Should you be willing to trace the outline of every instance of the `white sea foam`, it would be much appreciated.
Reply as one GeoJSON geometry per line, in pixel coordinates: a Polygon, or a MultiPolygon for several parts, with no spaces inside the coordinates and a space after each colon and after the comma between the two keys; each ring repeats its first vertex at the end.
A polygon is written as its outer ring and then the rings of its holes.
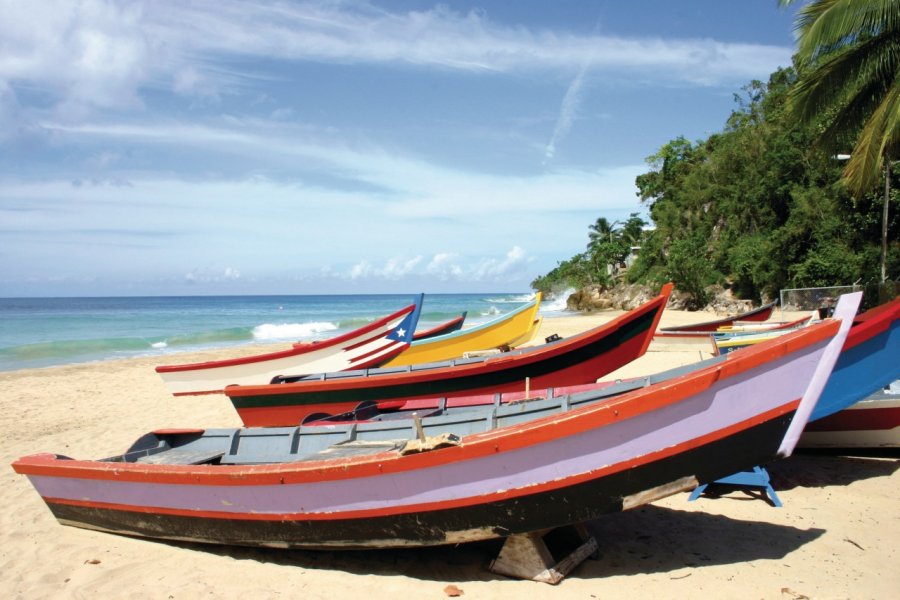
{"type": "Polygon", "coordinates": [[[519,295],[500,298],[486,298],[485,301],[491,303],[503,304],[508,303],[516,303],[518,304],[528,302],[534,299],[535,294],[531,293],[532,294],[523,294],[519,295]]]}
{"type": "Polygon", "coordinates": [[[566,302],[569,296],[576,291],[574,288],[569,288],[563,291],[554,293],[552,298],[542,300],[540,311],[541,313],[556,312],[562,312],[567,310],[566,302]]]}
{"type": "Polygon", "coordinates": [[[500,314],[500,310],[493,306],[491,306],[485,311],[481,311],[481,316],[496,316],[500,314]]]}
{"type": "Polygon", "coordinates": [[[312,322],[310,323],[290,323],[274,324],[266,323],[255,327],[252,332],[254,340],[261,341],[300,340],[312,338],[321,333],[336,330],[338,326],[330,322],[312,322]]]}
{"type": "Polygon", "coordinates": [[[168,344],[164,341],[159,341],[161,342],[156,342],[151,344],[151,347],[155,349],[163,349],[168,347],[168,344]]]}

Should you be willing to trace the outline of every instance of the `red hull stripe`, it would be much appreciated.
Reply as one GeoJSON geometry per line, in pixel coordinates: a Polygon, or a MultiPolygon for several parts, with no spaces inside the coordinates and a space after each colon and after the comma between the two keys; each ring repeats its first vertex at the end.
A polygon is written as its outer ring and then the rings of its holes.
{"type": "Polygon", "coordinates": [[[788,404],[766,412],[753,418],[674,446],[613,465],[576,476],[551,481],[543,484],[455,500],[362,510],[333,513],[276,513],[270,514],[188,510],[113,504],[107,503],[44,497],[44,502],[136,512],[187,516],[199,518],[264,521],[321,520],[379,517],[407,513],[427,512],[483,504],[561,489],[661,460],[733,435],[762,422],[771,420],[795,410],[800,403],[798,398],[788,404]]]}
{"type": "Polygon", "coordinates": [[[890,430],[900,426],[900,407],[887,408],[846,409],[808,424],[805,431],[813,432],[840,431],[873,431],[890,430]]]}
{"type": "MultiPolygon", "coordinates": [[[[375,385],[384,388],[400,383],[409,384],[432,381],[439,377],[444,381],[456,378],[465,378],[474,373],[487,374],[505,370],[513,366],[523,366],[543,361],[549,361],[559,356],[565,356],[572,348],[595,339],[602,339],[622,324],[634,322],[651,311],[658,311],[654,314],[653,325],[657,324],[661,317],[662,307],[668,296],[661,296],[656,299],[604,326],[566,339],[561,344],[538,347],[524,355],[490,357],[481,363],[438,368],[409,373],[381,375],[375,381],[363,378],[340,380],[340,390],[348,390],[370,388],[375,385]]],[[[227,390],[230,398],[288,395],[298,392],[310,393],[335,391],[336,385],[333,381],[310,380],[276,385],[256,385],[236,386],[227,390]]],[[[652,329],[648,331],[642,347],[645,351],[652,338],[652,329]]]]}
{"type": "Polygon", "coordinates": [[[711,332],[716,331],[719,327],[732,325],[737,321],[762,322],[768,320],[774,310],[775,303],[771,303],[748,312],[716,320],[686,325],[667,327],[662,331],[669,332],[699,332],[697,331],[711,332]]]}
{"type": "MultiPolygon", "coordinates": [[[[336,400],[324,402],[251,404],[233,403],[245,426],[271,426],[276,425],[289,426],[299,423],[310,414],[319,413],[338,414],[337,406],[357,406],[362,398],[357,395],[359,388],[357,384],[350,400],[336,400]],[[244,418],[248,411],[253,411],[254,418],[251,422],[244,418]]],[[[456,377],[444,377],[440,379],[441,385],[437,385],[431,380],[418,377],[418,388],[408,389],[402,394],[386,394],[387,399],[378,398],[374,400],[380,406],[395,406],[409,400],[429,399],[436,400],[435,389],[439,389],[442,397],[450,399],[524,391],[524,377],[520,380],[511,380],[501,372],[500,382],[477,386],[464,385],[460,390],[449,391],[441,384],[460,378],[466,385],[471,381],[464,365],[459,367],[460,371],[451,373],[456,377]]],[[[640,356],[642,339],[635,337],[615,348],[613,352],[601,354],[587,361],[531,378],[531,384],[537,389],[578,382],[588,382],[596,379],[597,375],[613,371],[640,356]]],[[[384,381],[384,375],[367,382],[371,388],[384,381]]],[[[356,378],[355,383],[367,383],[366,378],[356,378]]],[[[239,388],[228,388],[230,393],[239,388]]]]}
{"type": "Polygon", "coordinates": [[[411,305],[399,311],[363,327],[335,337],[326,339],[313,344],[295,346],[287,350],[245,357],[215,361],[177,365],[162,365],[155,368],[158,373],[208,369],[252,363],[292,356],[301,355],[310,351],[337,345],[379,328],[404,317],[414,310],[416,305],[411,305]]]}
{"type": "Polygon", "coordinates": [[[760,344],[729,355],[725,361],[708,367],[686,378],[678,378],[666,383],[635,391],[613,400],[567,413],[549,416],[515,426],[468,436],[464,445],[446,449],[439,453],[424,453],[403,457],[387,452],[362,459],[334,459],[300,467],[296,465],[259,465],[250,471],[245,467],[173,465],[129,465],[126,469],[119,463],[102,463],[94,461],[56,461],[53,454],[36,455],[22,458],[13,464],[17,473],[24,474],[129,481],[208,485],[259,485],[348,479],[423,468],[440,464],[448,460],[469,460],[488,454],[506,451],[578,433],[669,405],[699,393],[721,379],[739,375],[767,362],[833,337],[841,324],[837,321],[829,321],[784,335],[774,344],[760,344]]]}
{"type": "Polygon", "coordinates": [[[392,331],[393,327],[388,328],[384,328],[376,333],[372,336],[366,339],[354,344],[348,346],[344,348],[344,352],[348,352],[365,345],[373,342],[379,340],[385,339],[386,335],[392,331]]]}
{"type": "Polygon", "coordinates": [[[372,350],[356,357],[350,361],[350,365],[355,369],[360,369],[383,362],[397,354],[408,346],[408,344],[384,338],[384,343],[372,350]]]}
{"type": "Polygon", "coordinates": [[[891,302],[876,307],[857,316],[843,347],[844,350],[854,347],[887,330],[895,320],[900,319],[900,297],[891,302]]]}

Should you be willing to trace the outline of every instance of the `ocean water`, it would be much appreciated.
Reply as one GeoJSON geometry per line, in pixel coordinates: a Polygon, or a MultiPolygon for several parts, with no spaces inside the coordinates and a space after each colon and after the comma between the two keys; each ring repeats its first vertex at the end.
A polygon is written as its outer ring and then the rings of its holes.
{"type": "MultiPolygon", "coordinates": [[[[181,352],[269,342],[306,341],[338,335],[396,311],[413,302],[415,295],[239,296],[60,298],[0,298],[0,371],[5,371],[128,357],[159,356],[163,365],[166,355],[181,352]]],[[[421,329],[429,328],[467,311],[465,327],[493,319],[518,307],[532,298],[531,293],[517,294],[426,294],[419,325],[421,329]]],[[[551,302],[542,302],[541,313],[548,317],[565,308],[551,302]]]]}

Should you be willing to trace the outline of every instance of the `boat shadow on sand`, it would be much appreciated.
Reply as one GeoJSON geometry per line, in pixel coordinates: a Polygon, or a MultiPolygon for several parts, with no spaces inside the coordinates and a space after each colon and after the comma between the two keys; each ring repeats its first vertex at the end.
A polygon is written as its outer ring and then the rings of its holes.
{"type": "MultiPolygon", "coordinates": [[[[820,537],[825,531],[817,528],[805,529],[771,523],[737,520],[724,516],[648,505],[591,522],[588,526],[599,542],[599,560],[587,560],[569,577],[586,579],[640,573],[671,572],[709,565],[736,564],[754,560],[777,559],[820,537]],[[732,542],[722,544],[723,536],[732,542]]],[[[314,570],[337,570],[359,575],[401,576],[428,581],[451,582],[508,580],[489,571],[490,564],[500,551],[502,539],[451,546],[407,549],[327,551],[286,550],[205,545],[177,542],[164,543],[232,558],[314,570]]]]}
{"type": "Polygon", "coordinates": [[[879,477],[891,477],[900,467],[900,448],[864,449],[805,449],[784,460],[777,461],[768,466],[772,486],[776,491],[789,490],[799,487],[818,488],[833,486],[844,486],[856,482],[879,477]]]}

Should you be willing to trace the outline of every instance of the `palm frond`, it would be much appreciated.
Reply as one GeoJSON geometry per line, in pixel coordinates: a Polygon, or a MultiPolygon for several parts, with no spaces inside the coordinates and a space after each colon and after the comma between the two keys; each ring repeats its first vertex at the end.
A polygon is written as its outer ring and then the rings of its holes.
{"type": "Polygon", "coordinates": [[[795,29],[799,35],[798,54],[803,63],[813,62],[846,44],[852,44],[871,37],[889,36],[897,32],[900,27],[900,0],[818,0],[810,3],[799,11],[795,29]]]}
{"type": "Polygon", "coordinates": [[[850,126],[861,127],[865,111],[872,111],[879,102],[878,98],[884,94],[900,72],[900,38],[874,38],[838,51],[805,75],[791,91],[792,108],[799,118],[809,121],[823,113],[834,112],[836,107],[846,106],[843,110],[846,114],[838,120],[850,126]],[[860,119],[848,119],[848,115],[858,114],[860,119]]]}
{"type": "Polygon", "coordinates": [[[898,78],[889,92],[875,110],[863,129],[844,172],[844,177],[852,191],[859,194],[870,188],[879,178],[885,151],[892,147],[900,136],[900,78],[898,78]]]}

